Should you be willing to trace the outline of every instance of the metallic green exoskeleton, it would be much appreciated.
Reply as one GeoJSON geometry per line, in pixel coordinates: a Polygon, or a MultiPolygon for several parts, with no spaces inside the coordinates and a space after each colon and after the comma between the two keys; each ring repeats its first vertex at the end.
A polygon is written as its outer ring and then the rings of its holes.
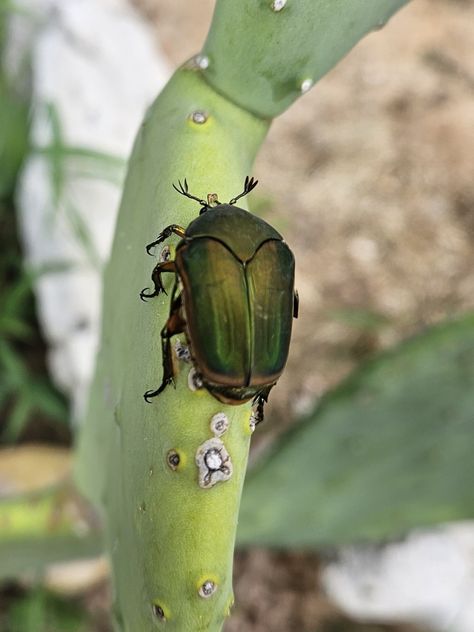
{"type": "Polygon", "coordinates": [[[164,290],[161,278],[163,272],[175,273],[175,283],[172,291],[169,317],[161,333],[164,371],[162,385],[156,390],[146,392],[144,396],[147,401],[161,393],[174,378],[170,338],[177,334],[185,332],[192,361],[204,387],[221,402],[237,405],[253,399],[257,404],[257,422],[263,418],[263,405],[282,372],[287,359],[293,318],[298,313],[298,296],[294,289],[294,256],[280,234],[265,221],[234,205],[237,200],[251,191],[258,183],[247,176],[243,192],[226,204],[219,203],[215,194],[209,194],[207,202],[190,194],[186,180],[175,189],[181,194],[202,204],[199,216],[185,229],[175,224],[169,226],[146,248],[147,252],[174,233],[182,237],[176,248],[175,259],[158,263],[153,271],[154,292],[141,291],[142,300],[156,296],[164,290]]]}

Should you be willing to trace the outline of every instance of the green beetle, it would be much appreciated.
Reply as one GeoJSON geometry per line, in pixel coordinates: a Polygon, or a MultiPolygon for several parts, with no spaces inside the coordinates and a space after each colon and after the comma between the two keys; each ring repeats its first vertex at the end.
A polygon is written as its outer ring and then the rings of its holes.
{"type": "Polygon", "coordinates": [[[259,183],[247,176],[243,192],[226,204],[219,203],[215,194],[209,194],[207,202],[190,194],[186,180],[175,189],[180,194],[201,203],[200,215],[185,228],[175,224],[166,227],[156,239],[146,247],[147,253],[174,233],[182,238],[176,248],[175,259],[158,262],[152,273],[154,292],[146,288],[139,294],[142,300],[154,297],[164,290],[161,275],[167,271],[176,274],[172,292],[169,317],[162,331],[163,379],[159,389],[145,392],[146,401],[160,394],[175,379],[170,338],[185,332],[192,361],[203,385],[213,396],[224,403],[238,405],[253,399],[257,406],[256,421],[262,421],[264,403],[283,370],[288,354],[293,317],[298,316],[298,296],[294,288],[294,256],[280,234],[267,222],[234,205],[259,183]]]}

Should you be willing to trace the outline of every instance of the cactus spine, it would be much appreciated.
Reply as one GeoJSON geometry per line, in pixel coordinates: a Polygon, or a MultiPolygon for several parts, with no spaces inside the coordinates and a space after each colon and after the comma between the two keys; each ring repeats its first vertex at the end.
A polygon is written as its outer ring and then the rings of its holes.
{"type": "Polygon", "coordinates": [[[175,194],[170,184],[186,177],[193,192],[202,197],[215,191],[223,201],[239,192],[272,119],[338,60],[361,36],[403,4],[402,0],[380,0],[375,10],[359,0],[303,0],[282,2],[220,0],[203,54],[193,59],[176,73],[148,113],[135,144],[121,206],[112,255],[105,277],[103,325],[101,348],[86,422],[80,441],[76,472],[80,488],[103,509],[114,573],[116,629],[131,632],[161,629],[180,631],[219,631],[232,603],[232,558],[240,499],[251,432],[249,405],[224,406],[203,390],[191,391],[188,384],[190,366],[180,361],[176,390],[170,387],[150,405],[145,404],[141,394],[161,381],[160,331],[168,314],[169,298],[160,297],[143,306],[137,294],[149,281],[153,261],[144,254],[144,248],[166,225],[176,223],[185,226],[198,214],[197,205],[175,194]],[[208,456],[221,459],[220,475],[205,469],[208,456]],[[226,416],[229,427],[221,435],[215,422],[218,412],[226,416]],[[328,34],[335,38],[330,54],[325,55],[328,34]]]}

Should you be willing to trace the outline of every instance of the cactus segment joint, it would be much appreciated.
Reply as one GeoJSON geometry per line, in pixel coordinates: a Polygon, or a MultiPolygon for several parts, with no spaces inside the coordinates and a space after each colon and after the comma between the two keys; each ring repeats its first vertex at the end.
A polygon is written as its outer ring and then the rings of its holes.
{"type": "Polygon", "coordinates": [[[201,70],[206,70],[209,66],[209,57],[203,54],[197,54],[194,58],[195,63],[197,67],[201,70]]]}
{"type": "Polygon", "coordinates": [[[221,481],[223,482],[228,480],[232,477],[233,469],[231,459],[222,441],[219,438],[215,437],[208,440],[198,447],[196,454],[196,463],[198,468],[199,478],[199,486],[205,489],[211,488],[217,483],[221,481]]]}
{"type": "Polygon", "coordinates": [[[189,70],[197,72],[206,70],[210,66],[210,61],[208,56],[202,53],[199,53],[194,55],[183,64],[182,69],[189,70]]]}
{"type": "Polygon", "coordinates": [[[302,82],[300,86],[301,93],[304,94],[308,92],[312,87],[314,83],[312,79],[311,78],[307,78],[302,81],[302,82]]]}

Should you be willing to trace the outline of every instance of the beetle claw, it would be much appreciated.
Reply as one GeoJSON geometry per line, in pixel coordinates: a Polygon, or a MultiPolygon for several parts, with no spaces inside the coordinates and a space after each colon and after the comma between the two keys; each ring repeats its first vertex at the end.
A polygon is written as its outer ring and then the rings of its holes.
{"type": "Polygon", "coordinates": [[[147,403],[151,403],[151,398],[154,397],[154,391],[148,390],[150,391],[146,391],[143,396],[145,400],[147,403]]]}
{"type": "Polygon", "coordinates": [[[146,303],[147,301],[147,299],[152,298],[158,295],[159,292],[151,293],[153,294],[146,293],[149,288],[145,288],[140,292],[140,296],[139,294],[141,300],[146,303]]]}

